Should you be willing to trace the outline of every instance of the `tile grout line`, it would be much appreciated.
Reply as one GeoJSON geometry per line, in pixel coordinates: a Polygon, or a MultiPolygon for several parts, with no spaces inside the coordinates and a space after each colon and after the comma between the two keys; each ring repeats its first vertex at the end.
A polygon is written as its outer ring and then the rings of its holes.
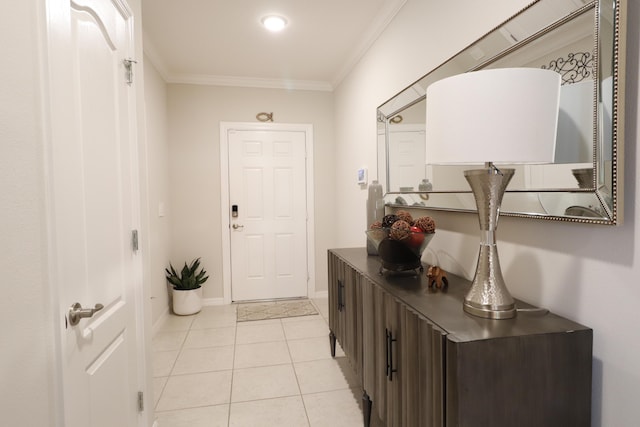
{"type": "Polygon", "coordinates": [[[289,340],[286,335],[284,325],[281,320],[282,327],[285,337],[287,348],[291,362],[291,364],[298,388],[300,399],[304,409],[308,427],[311,426],[311,422],[308,411],[307,406],[305,402],[301,387],[300,382],[294,361],[291,353],[291,349],[289,344],[289,340]]]}
{"type": "MultiPolygon", "coordinates": [[[[189,324],[188,328],[184,337],[179,347],[178,352],[175,359],[172,364],[165,381],[156,403],[154,405],[154,412],[158,412],[158,406],[161,400],[169,381],[173,375],[173,371],[178,360],[181,354],[188,335],[191,329],[191,324],[192,326],[195,316],[194,317],[189,324]]],[[[182,332],[181,330],[176,332],[182,332]]]]}
{"type": "Polygon", "coordinates": [[[180,345],[176,359],[175,359],[170,371],[169,378],[174,375],[174,370],[182,354],[184,349],[184,345],[189,334],[194,321],[197,314],[192,318],[188,328],[184,337],[181,344],[180,345]]]}
{"type": "Polygon", "coordinates": [[[235,312],[236,319],[234,329],[233,351],[232,357],[231,376],[229,394],[229,400],[227,416],[227,427],[230,425],[231,421],[232,397],[233,388],[235,373],[235,360],[237,344],[238,324],[238,320],[237,305],[235,312]]]}
{"type": "MultiPolygon", "coordinates": [[[[289,364],[293,370],[297,387],[297,393],[286,396],[272,397],[253,399],[235,403],[253,402],[298,396],[301,402],[307,424],[307,426],[311,426],[311,415],[308,406],[301,388],[301,384],[298,371],[296,369],[296,363],[293,356],[291,344],[293,342],[317,337],[304,337],[300,336],[296,338],[296,332],[290,338],[286,333],[286,320],[282,319],[274,319],[282,330],[289,360],[286,364],[289,364]]],[[[230,385],[228,398],[227,426],[231,425],[232,414],[231,412],[234,380],[236,380],[236,370],[239,369],[237,364],[236,357],[238,354],[238,348],[239,324],[236,311],[234,314],[235,318],[233,333],[233,348],[231,352],[231,364],[230,385]]],[[[176,377],[175,370],[179,359],[186,349],[186,343],[194,330],[193,328],[196,323],[196,316],[194,316],[178,349],[178,353],[171,366],[167,379],[164,383],[159,394],[158,404],[160,401],[171,378],[176,377]]],[[[311,300],[312,304],[317,311],[318,319],[322,319],[324,324],[328,326],[328,323],[323,311],[318,306],[315,302],[311,300]]],[[[308,393],[314,395],[341,390],[340,388],[333,390],[320,391],[308,393]]],[[[173,412],[173,410],[157,411],[159,412],[173,412]]],[[[197,407],[176,409],[176,410],[187,409],[192,409],[197,407]]],[[[204,327],[204,329],[212,329],[212,327],[204,327]]],[[[270,366],[283,365],[285,364],[267,365],[270,366]]],[[[207,407],[211,405],[198,406],[199,407],[207,407]]],[[[158,405],[154,405],[157,410],[158,405]]],[[[348,389],[353,388],[349,385],[348,389]]]]}

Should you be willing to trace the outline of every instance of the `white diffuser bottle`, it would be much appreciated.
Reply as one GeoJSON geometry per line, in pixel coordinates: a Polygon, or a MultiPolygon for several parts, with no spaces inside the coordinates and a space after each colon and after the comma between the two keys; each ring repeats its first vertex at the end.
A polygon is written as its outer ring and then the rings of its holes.
{"type": "MultiPolygon", "coordinates": [[[[377,180],[373,180],[368,187],[367,212],[367,229],[376,221],[382,221],[384,214],[384,206],[383,189],[381,184],[377,180]]],[[[367,253],[370,255],[378,255],[377,249],[367,239],[367,253]]]]}

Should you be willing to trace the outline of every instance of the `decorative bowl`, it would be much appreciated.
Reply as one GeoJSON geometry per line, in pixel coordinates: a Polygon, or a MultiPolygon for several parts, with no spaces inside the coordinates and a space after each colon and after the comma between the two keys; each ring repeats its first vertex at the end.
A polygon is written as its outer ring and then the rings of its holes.
{"type": "Polygon", "coordinates": [[[392,271],[402,271],[419,269],[422,272],[421,256],[435,234],[436,233],[429,233],[410,231],[405,232],[406,236],[399,240],[390,236],[392,230],[388,228],[378,228],[365,231],[368,241],[377,249],[381,262],[380,274],[385,269],[392,271]]]}

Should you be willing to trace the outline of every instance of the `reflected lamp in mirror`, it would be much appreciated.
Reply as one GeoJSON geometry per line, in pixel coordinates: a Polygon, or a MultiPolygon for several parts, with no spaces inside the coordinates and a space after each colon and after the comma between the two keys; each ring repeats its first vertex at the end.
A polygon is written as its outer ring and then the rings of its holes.
{"type": "Polygon", "coordinates": [[[504,68],[463,73],[437,81],[426,89],[426,142],[427,164],[484,164],[484,168],[463,171],[476,200],[481,232],[480,247],[476,270],[471,288],[464,300],[464,310],[473,315],[495,319],[507,319],[516,316],[515,303],[506,286],[500,268],[495,233],[497,229],[500,207],[505,190],[514,173],[514,169],[495,166],[501,164],[553,163],[554,159],[558,117],[561,76],[554,71],[531,68],[504,68]]]}

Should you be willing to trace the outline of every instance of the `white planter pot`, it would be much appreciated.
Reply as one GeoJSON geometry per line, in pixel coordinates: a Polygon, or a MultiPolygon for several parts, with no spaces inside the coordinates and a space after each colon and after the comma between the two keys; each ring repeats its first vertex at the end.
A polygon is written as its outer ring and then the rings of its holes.
{"type": "Polygon", "coordinates": [[[202,309],[202,287],[191,290],[180,290],[172,289],[173,305],[173,310],[176,315],[189,315],[197,313],[202,309]]]}

